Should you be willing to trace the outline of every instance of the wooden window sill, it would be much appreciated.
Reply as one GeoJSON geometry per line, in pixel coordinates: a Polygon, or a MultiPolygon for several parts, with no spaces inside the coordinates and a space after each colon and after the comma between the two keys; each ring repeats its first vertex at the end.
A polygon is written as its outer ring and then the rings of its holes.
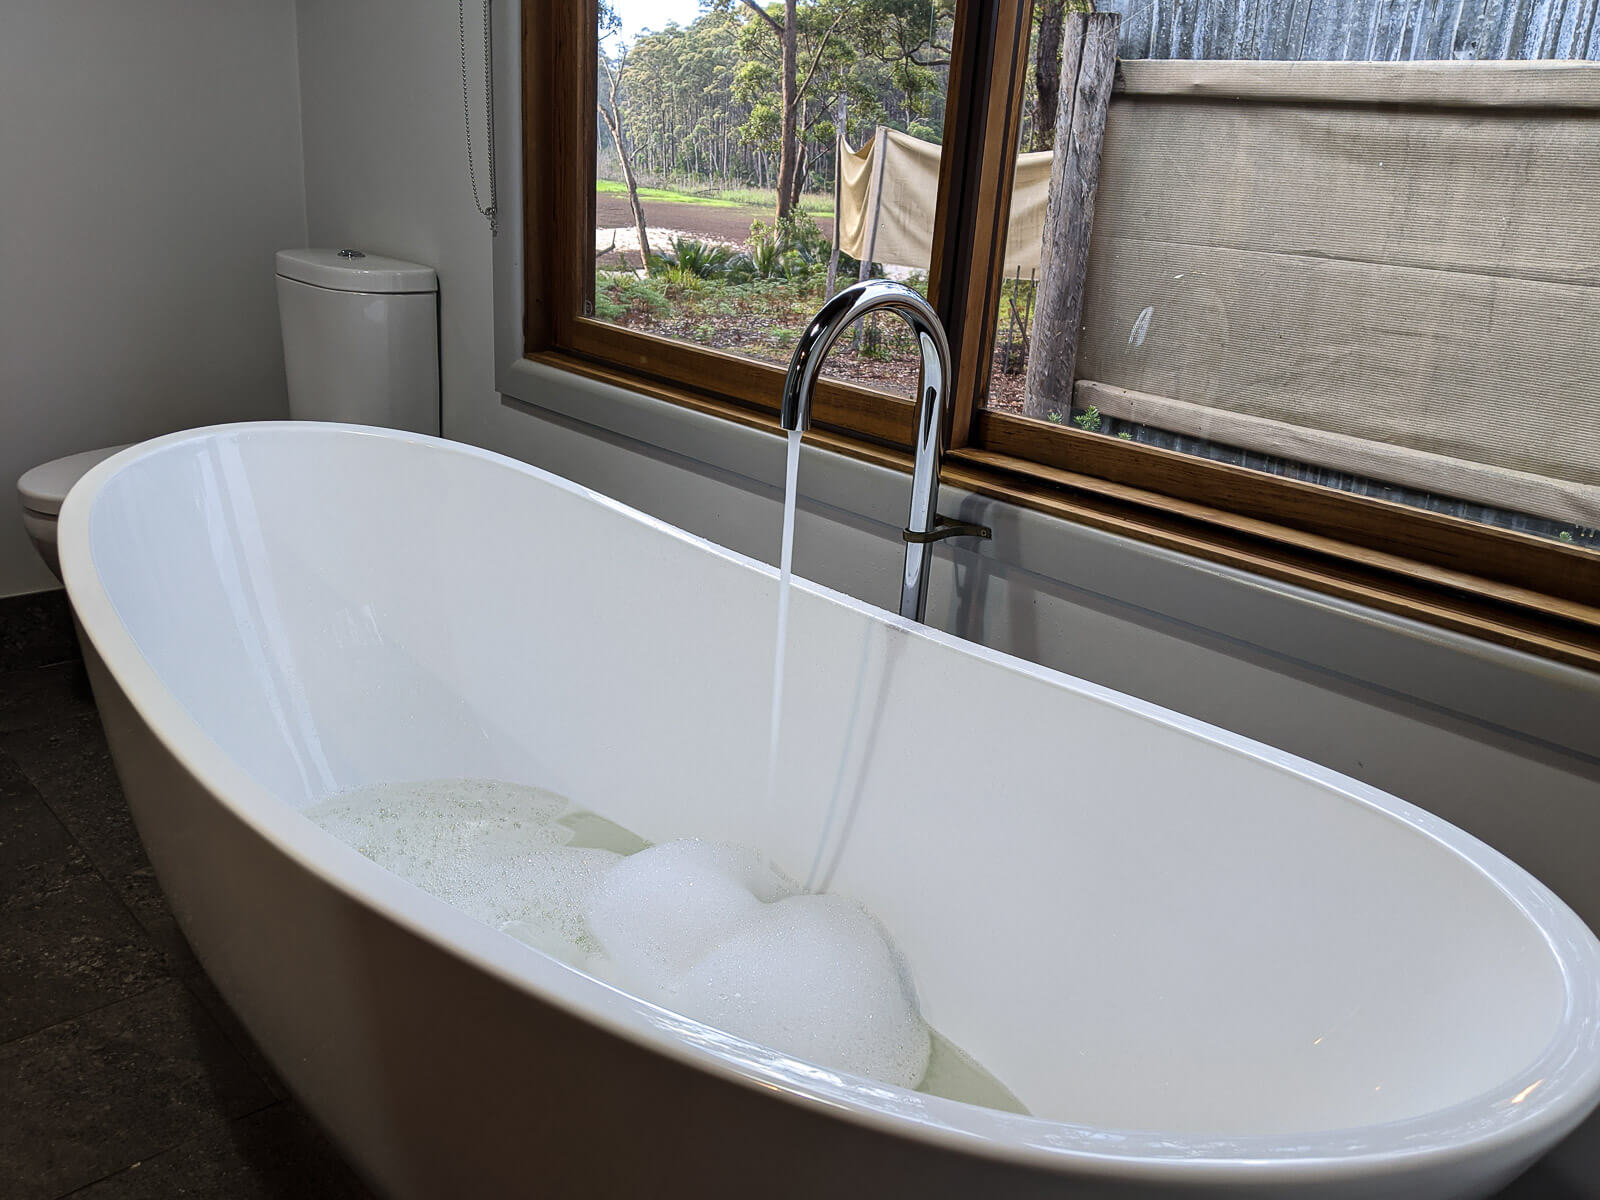
{"type": "MultiPolygon", "coordinates": [[[[1093,528],[1468,635],[1565,664],[1600,672],[1600,607],[1542,593],[1290,527],[986,449],[962,447],[947,452],[941,479],[947,484],[1093,528]]],[[[556,351],[528,354],[530,360],[767,432],[780,432],[775,414],[556,351]]],[[[912,461],[906,451],[817,426],[806,437],[810,443],[854,459],[909,473],[912,461]]]]}

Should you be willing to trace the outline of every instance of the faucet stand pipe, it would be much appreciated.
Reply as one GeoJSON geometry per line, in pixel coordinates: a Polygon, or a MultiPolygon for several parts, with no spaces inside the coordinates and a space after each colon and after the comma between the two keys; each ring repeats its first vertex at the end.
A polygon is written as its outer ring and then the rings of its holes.
{"type": "Polygon", "coordinates": [[[802,333],[794,351],[784,385],[780,414],[781,425],[790,432],[809,429],[813,396],[825,357],[847,326],[876,310],[894,311],[906,321],[918,341],[921,367],[914,421],[914,462],[909,516],[903,536],[907,544],[900,590],[900,615],[924,621],[933,542],[949,536],[989,536],[988,529],[949,521],[937,515],[937,497],[942,450],[941,435],[950,372],[950,358],[946,334],[936,312],[920,294],[903,285],[885,280],[867,280],[848,287],[826,302],[802,333]]]}

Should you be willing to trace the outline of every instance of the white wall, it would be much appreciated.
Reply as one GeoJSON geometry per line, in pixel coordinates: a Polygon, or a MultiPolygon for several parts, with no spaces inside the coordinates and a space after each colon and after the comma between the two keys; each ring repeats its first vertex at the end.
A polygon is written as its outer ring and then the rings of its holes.
{"type": "MultiPolygon", "coordinates": [[[[490,276],[492,265],[488,224],[474,208],[466,161],[457,6],[447,0],[299,0],[298,15],[305,174],[310,245],[349,246],[435,266],[440,278],[441,377],[444,427],[453,437],[474,411],[496,404],[490,276]]],[[[482,77],[480,5],[468,4],[474,81],[482,77]]],[[[474,97],[480,180],[485,179],[480,102],[474,97]]]]}
{"type": "MultiPolygon", "coordinates": [[[[1441,814],[1520,860],[1600,929],[1600,875],[1592,867],[1600,830],[1600,677],[1548,664],[952,492],[945,508],[978,508],[997,531],[982,557],[942,552],[934,579],[933,619],[970,637],[1195,715],[1335,767],[1441,814]]],[[[442,280],[445,433],[534,462],[744,552],[771,559],[778,538],[780,455],[775,439],[547,371],[516,366],[520,236],[513,218],[495,243],[473,209],[464,164],[454,7],[420,0],[299,0],[308,199],[313,241],[353,243],[437,266],[442,280]]],[[[807,453],[796,555],[798,571],[877,603],[892,603],[904,480],[845,460],[807,453]]],[[[1508,1195],[1600,1198],[1600,1122],[1592,1121],[1508,1195]]],[[[498,0],[502,210],[517,213],[515,5],[498,0]]]]}
{"type": "Polygon", "coordinates": [[[0,597],[56,586],[23,534],[11,486],[32,465],[69,453],[209,423],[286,415],[271,253],[306,240],[293,0],[6,0],[0,7],[0,488],[0,597]]]}

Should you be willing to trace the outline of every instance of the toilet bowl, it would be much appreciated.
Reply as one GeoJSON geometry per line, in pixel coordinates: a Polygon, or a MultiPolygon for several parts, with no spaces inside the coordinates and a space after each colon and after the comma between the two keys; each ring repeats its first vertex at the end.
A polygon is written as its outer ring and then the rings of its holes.
{"type": "Polygon", "coordinates": [[[125,444],[82,452],[35,466],[20,477],[18,485],[24,527],[43,559],[59,580],[60,574],[56,534],[58,515],[67,494],[78,480],[99,463],[126,448],[125,444]]]}

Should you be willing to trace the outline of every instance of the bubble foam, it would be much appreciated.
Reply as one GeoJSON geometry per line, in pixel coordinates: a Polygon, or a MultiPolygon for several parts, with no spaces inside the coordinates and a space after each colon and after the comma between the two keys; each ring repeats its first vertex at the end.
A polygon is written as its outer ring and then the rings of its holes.
{"type": "Polygon", "coordinates": [[[611,868],[598,882],[586,911],[589,927],[606,956],[615,982],[645,999],[731,1033],[833,1069],[845,1071],[914,1089],[927,1071],[930,1035],[918,1012],[909,978],[880,926],[861,906],[838,896],[801,894],[746,847],[682,840],[642,851],[611,868]]]}
{"type": "Polygon", "coordinates": [[[305,811],[306,816],[380,865],[480,921],[655,1004],[798,1058],[912,1089],[927,1070],[931,1044],[908,975],[881,927],[861,906],[838,896],[806,894],[746,846],[693,840],[670,842],[627,855],[572,843],[575,830],[604,826],[624,850],[631,835],[541,789],[496,781],[456,779],[367,786],[338,794],[305,811]]]}
{"type": "Polygon", "coordinates": [[[487,780],[442,780],[411,783],[373,785],[342,792],[306,810],[305,815],[376,863],[467,914],[574,965],[584,966],[597,949],[584,924],[583,909],[598,878],[623,857],[607,850],[569,846],[573,831],[559,822],[573,811],[568,800],[541,789],[487,780]]]}

